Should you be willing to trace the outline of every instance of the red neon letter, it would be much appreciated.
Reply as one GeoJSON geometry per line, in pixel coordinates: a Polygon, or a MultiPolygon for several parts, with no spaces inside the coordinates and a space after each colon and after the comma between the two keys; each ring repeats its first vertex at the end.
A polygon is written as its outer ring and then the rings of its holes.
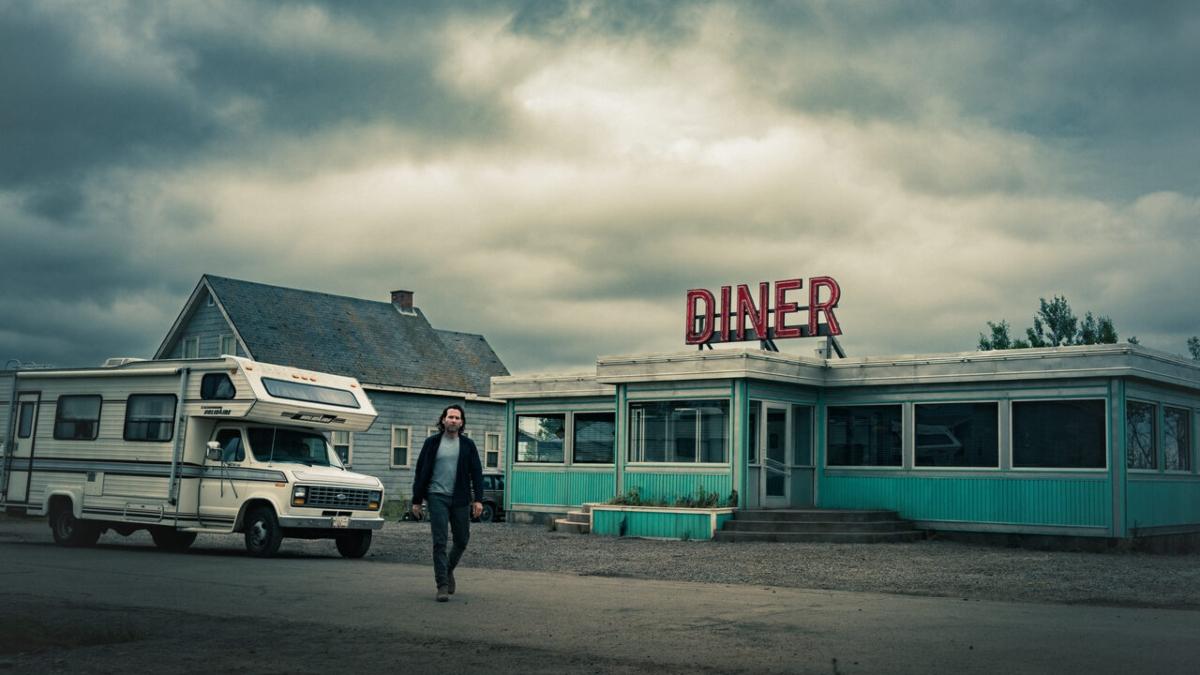
{"type": "Polygon", "coordinates": [[[722,286],[720,291],[721,295],[721,317],[720,328],[721,342],[728,342],[730,335],[730,321],[732,316],[731,309],[731,286],[722,286]]]}
{"type": "Polygon", "coordinates": [[[809,307],[808,324],[809,336],[818,336],[818,312],[825,312],[830,335],[840,335],[841,331],[833,311],[836,307],[840,298],[840,288],[835,280],[830,277],[814,277],[809,279],[809,307]],[[826,287],[830,289],[829,298],[822,303],[819,299],[821,287],[826,287]]]}
{"type": "Polygon", "coordinates": [[[802,333],[800,327],[786,327],[785,315],[797,311],[798,303],[785,301],[785,295],[788,290],[798,289],[802,288],[803,283],[801,279],[789,279],[775,282],[774,305],[774,337],[777,339],[801,337],[802,333]]]}
{"type": "Polygon", "coordinates": [[[685,313],[685,344],[702,344],[708,342],[714,331],[714,319],[715,299],[710,291],[703,289],[692,289],[687,291],[685,313]],[[702,313],[697,313],[697,301],[703,301],[705,307],[702,313]],[[697,326],[697,318],[699,318],[699,326],[697,326]]]}
{"type": "Polygon", "coordinates": [[[747,285],[743,284],[738,286],[737,297],[737,335],[739,340],[744,339],[744,328],[745,318],[749,317],[754,331],[759,340],[767,339],[767,309],[769,284],[762,281],[759,285],[759,306],[756,307],[747,285]]]}

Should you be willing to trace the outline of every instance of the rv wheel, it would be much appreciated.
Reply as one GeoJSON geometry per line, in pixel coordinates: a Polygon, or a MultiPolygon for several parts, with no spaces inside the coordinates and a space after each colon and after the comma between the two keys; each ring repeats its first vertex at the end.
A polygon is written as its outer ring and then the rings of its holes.
{"type": "Polygon", "coordinates": [[[257,507],[247,515],[245,523],[245,545],[248,552],[256,557],[271,557],[278,551],[283,537],[277,518],[272,508],[268,507],[257,507]]]}
{"type": "Polygon", "coordinates": [[[369,550],[372,540],[372,530],[356,530],[346,534],[340,535],[336,538],[337,549],[342,556],[348,558],[362,558],[369,550]]]}
{"type": "Polygon", "coordinates": [[[53,508],[50,518],[50,525],[55,542],[60,545],[73,547],[90,546],[96,543],[101,533],[100,528],[93,523],[77,519],[74,515],[70,502],[58,501],[53,508]]]}
{"type": "Polygon", "coordinates": [[[157,547],[164,550],[174,552],[181,552],[187,549],[195,540],[198,535],[194,532],[183,532],[167,527],[155,527],[150,530],[151,535],[154,542],[157,547]]]}

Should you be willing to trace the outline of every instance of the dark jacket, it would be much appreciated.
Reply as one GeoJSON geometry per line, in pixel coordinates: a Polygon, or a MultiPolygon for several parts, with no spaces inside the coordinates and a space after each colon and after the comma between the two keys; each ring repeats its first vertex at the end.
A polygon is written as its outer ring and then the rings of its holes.
{"type": "MultiPolygon", "coordinates": [[[[453,506],[467,506],[473,501],[482,502],[484,496],[482,467],[476,446],[470,438],[459,434],[459,453],[455,484],[452,500],[453,506]]],[[[417,461],[413,486],[412,504],[417,505],[422,504],[427,496],[442,435],[438,433],[425,440],[417,461]]]]}

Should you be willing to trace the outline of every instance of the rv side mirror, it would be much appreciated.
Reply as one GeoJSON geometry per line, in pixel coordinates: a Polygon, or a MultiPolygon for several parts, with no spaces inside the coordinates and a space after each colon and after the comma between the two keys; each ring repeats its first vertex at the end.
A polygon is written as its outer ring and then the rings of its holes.
{"type": "Polygon", "coordinates": [[[222,449],[220,444],[216,441],[209,441],[207,444],[207,451],[206,455],[209,460],[217,461],[222,459],[222,449]]]}

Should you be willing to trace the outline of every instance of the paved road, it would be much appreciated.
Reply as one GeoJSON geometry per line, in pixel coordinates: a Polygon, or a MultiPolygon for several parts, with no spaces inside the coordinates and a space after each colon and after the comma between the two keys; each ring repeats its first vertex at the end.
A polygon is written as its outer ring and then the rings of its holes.
{"type": "MultiPolygon", "coordinates": [[[[411,657],[417,663],[466,666],[468,670],[527,669],[530,662],[574,672],[715,670],[866,673],[994,672],[1191,673],[1200,661],[1200,612],[976,601],[936,598],[464,569],[458,572],[460,592],[449,604],[436,604],[428,567],[324,558],[250,559],[234,549],[169,555],[147,547],[107,546],[91,549],[64,549],[40,542],[0,542],[0,606],[95,607],[185,612],[215,625],[221,619],[274,627],[276,633],[300,632],[336,651],[346,630],[379,640],[355,643],[356,657],[376,643],[389,660],[411,657]],[[343,632],[315,630],[310,624],[338,626],[343,632]],[[429,643],[422,636],[443,636],[452,642],[429,643]]],[[[73,670],[69,654],[57,660],[63,670],[73,670]]]]}

